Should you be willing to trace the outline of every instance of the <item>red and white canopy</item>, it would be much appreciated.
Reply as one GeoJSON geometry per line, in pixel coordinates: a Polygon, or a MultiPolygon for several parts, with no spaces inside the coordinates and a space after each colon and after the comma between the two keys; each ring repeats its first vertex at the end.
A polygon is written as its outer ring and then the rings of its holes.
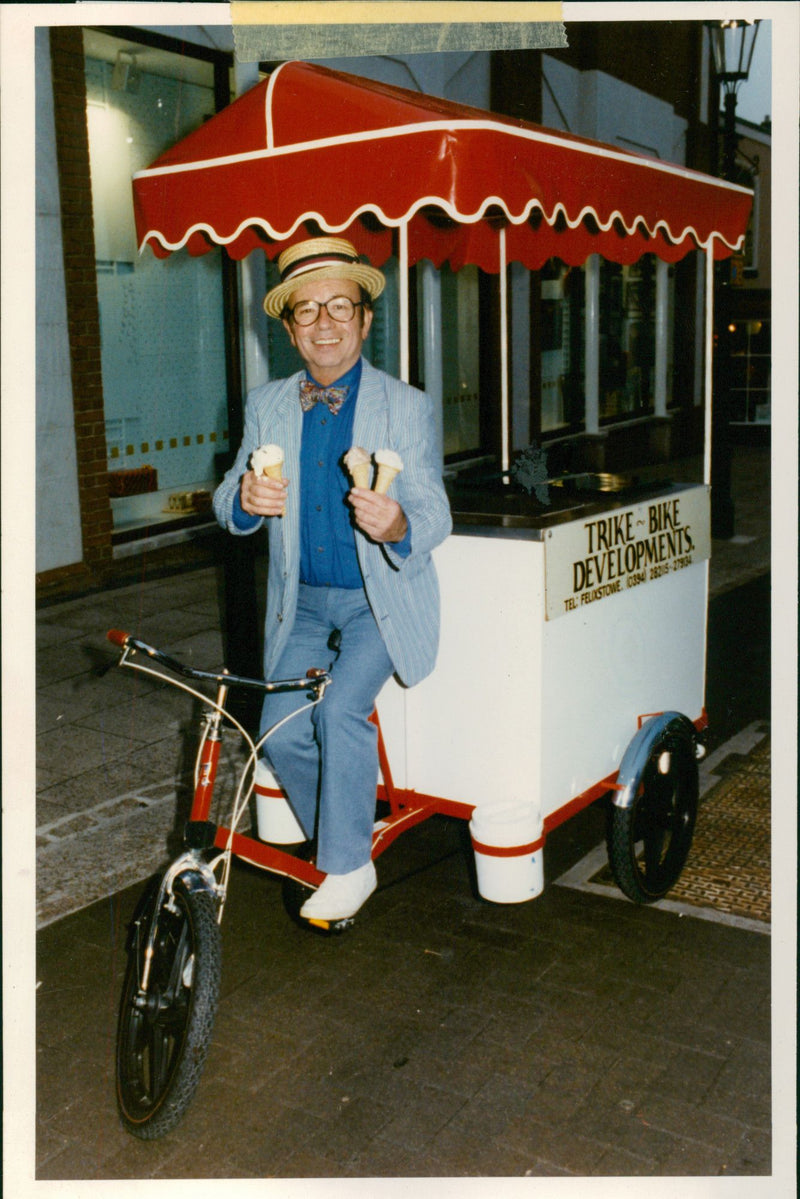
{"type": "Polygon", "coordinates": [[[753,196],[747,189],[679,166],[492,113],[306,63],[288,62],[134,177],[134,205],[139,244],[162,257],[182,247],[197,256],[220,244],[237,260],[259,247],[272,257],[288,244],[321,230],[345,235],[378,267],[395,251],[393,229],[402,228],[410,263],[426,257],[438,266],[447,259],[455,270],[471,262],[490,272],[498,271],[498,229],[505,229],[504,261],[518,261],[535,270],[552,256],[576,266],[594,252],[616,262],[634,262],[646,251],[675,262],[697,245],[722,258],[741,246],[753,196]]]}

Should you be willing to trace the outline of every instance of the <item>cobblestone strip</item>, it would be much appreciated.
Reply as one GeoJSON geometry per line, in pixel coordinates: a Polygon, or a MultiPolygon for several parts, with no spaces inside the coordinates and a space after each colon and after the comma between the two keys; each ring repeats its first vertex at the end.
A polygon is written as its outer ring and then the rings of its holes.
{"type": "MultiPolygon", "coordinates": [[[[173,855],[181,833],[176,822],[189,797],[180,792],[185,783],[172,777],[125,791],[85,809],[42,824],[36,829],[36,880],[37,924],[39,928],[145,879],[165,866],[173,855]]],[[[217,811],[227,820],[237,781],[248,757],[236,735],[226,735],[217,781],[217,811]]]]}
{"type": "Polygon", "coordinates": [[[37,833],[37,927],[42,928],[56,920],[146,878],[157,870],[168,858],[168,840],[174,828],[178,799],[174,784],[170,782],[143,788],[141,793],[124,795],[98,805],[86,812],[47,825],[37,833]]]}
{"type": "Polygon", "coordinates": [[[84,811],[70,814],[41,826],[36,829],[37,850],[53,843],[64,844],[68,839],[77,837],[89,831],[107,828],[121,818],[128,818],[132,813],[147,809],[168,799],[174,800],[176,795],[174,780],[166,780],[159,783],[149,785],[103,801],[84,811]]]}

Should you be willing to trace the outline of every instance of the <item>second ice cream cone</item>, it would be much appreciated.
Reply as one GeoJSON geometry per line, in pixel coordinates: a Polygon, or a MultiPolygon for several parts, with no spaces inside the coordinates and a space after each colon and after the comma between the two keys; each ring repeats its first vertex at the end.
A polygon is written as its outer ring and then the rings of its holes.
{"type": "Polygon", "coordinates": [[[394,478],[399,472],[391,467],[379,466],[373,490],[377,494],[386,494],[394,478]]]}
{"type": "Polygon", "coordinates": [[[398,454],[390,450],[380,450],[375,453],[377,468],[376,478],[373,489],[377,494],[386,494],[393,480],[403,470],[403,462],[398,454]]]}

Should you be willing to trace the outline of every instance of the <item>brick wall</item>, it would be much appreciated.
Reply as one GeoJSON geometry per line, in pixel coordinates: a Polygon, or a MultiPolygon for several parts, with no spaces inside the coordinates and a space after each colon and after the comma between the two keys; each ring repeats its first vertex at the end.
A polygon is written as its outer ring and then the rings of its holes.
{"type": "Polygon", "coordinates": [[[67,308],[77,456],[78,484],[84,562],[91,572],[102,575],[112,559],[112,517],[108,489],[98,298],[97,294],[82,33],[80,28],[63,26],[50,29],[51,58],[67,308]]]}

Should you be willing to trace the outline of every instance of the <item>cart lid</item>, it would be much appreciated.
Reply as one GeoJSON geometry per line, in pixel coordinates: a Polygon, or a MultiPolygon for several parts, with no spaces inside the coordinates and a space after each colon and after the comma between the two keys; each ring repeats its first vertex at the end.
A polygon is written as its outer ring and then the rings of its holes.
{"type": "Polygon", "coordinates": [[[271,258],[288,244],[319,231],[344,234],[378,266],[393,253],[393,227],[408,225],[409,262],[428,257],[437,267],[447,259],[455,270],[471,262],[492,273],[498,269],[497,229],[506,228],[506,256],[536,270],[552,256],[577,266],[594,252],[616,262],[634,262],[646,251],[675,262],[696,246],[711,247],[715,257],[725,257],[742,244],[752,199],[750,190],[674,164],[497,114],[307,63],[290,61],[134,176],[134,205],[139,248],[149,244],[160,258],[181,247],[198,256],[220,243],[237,260],[259,247],[271,258]]]}

